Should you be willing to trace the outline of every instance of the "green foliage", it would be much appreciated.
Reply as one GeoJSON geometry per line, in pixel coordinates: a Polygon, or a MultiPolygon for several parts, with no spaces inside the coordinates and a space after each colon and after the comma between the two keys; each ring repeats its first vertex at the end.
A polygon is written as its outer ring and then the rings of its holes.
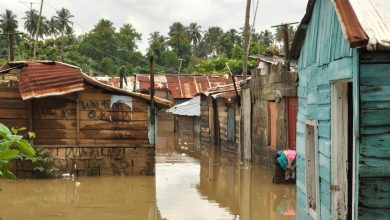
{"type": "MultiPolygon", "coordinates": [[[[179,59],[185,60],[182,64],[182,72],[203,74],[203,72],[212,73],[226,72],[225,62],[230,63],[234,73],[239,74],[242,56],[242,30],[230,29],[225,31],[221,27],[215,26],[203,30],[197,23],[193,22],[188,25],[175,21],[169,28],[169,33],[165,36],[157,32],[151,33],[148,39],[149,47],[145,56],[138,51],[138,44],[142,39],[141,34],[130,24],[125,24],[117,29],[112,21],[105,19],[100,19],[92,30],[79,36],[74,36],[73,25],[74,16],[67,8],[60,8],[55,15],[47,19],[43,16],[41,27],[39,34],[41,38],[38,42],[37,59],[52,60],[60,60],[81,67],[85,73],[93,75],[101,75],[118,76],[118,68],[124,65],[127,75],[135,73],[148,73],[150,56],[155,56],[155,71],[166,73],[177,73],[180,65],[179,59]]],[[[38,20],[38,11],[34,9],[25,12],[23,19],[23,27],[28,34],[15,35],[15,43],[14,52],[16,60],[26,60],[31,59],[38,20]]],[[[265,50],[277,42],[281,44],[283,37],[281,27],[274,34],[268,30],[251,33],[251,42],[249,50],[249,55],[269,53],[265,50]]],[[[10,11],[6,9],[6,13],[0,16],[0,28],[5,29],[4,27],[17,28],[17,17],[10,11]]],[[[0,60],[8,55],[7,38],[0,38],[0,60]]],[[[288,33],[291,41],[295,32],[294,28],[290,26],[288,33]]],[[[272,54],[277,54],[278,47],[272,47],[272,54]]]]}
{"type": "MultiPolygon", "coordinates": [[[[32,161],[36,161],[35,153],[36,152],[31,145],[30,142],[25,139],[22,135],[18,135],[18,133],[24,131],[26,128],[21,128],[17,129],[13,128],[9,129],[4,125],[0,123],[0,178],[15,178],[15,175],[10,171],[8,167],[10,160],[15,159],[19,157],[23,157],[32,161]]],[[[34,137],[33,133],[28,133],[29,137],[34,137]]]]}
{"type": "Polygon", "coordinates": [[[35,148],[36,154],[36,160],[33,165],[34,167],[34,177],[46,178],[51,177],[58,177],[59,173],[58,174],[59,169],[55,167],[55,165],[52,156],[51,156],[49,151],[45,148],[40,146],[33,145],[34,150],[35,148]]]}

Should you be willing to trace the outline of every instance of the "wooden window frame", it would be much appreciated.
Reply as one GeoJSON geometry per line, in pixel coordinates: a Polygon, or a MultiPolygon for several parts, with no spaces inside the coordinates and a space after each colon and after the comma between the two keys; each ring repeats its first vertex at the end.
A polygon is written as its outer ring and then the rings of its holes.
{"type": "Polygon", "coordinates": [[[307,211],[312,218],[316,220],[320,218],[320,195],[319,172],[319,167],[318,144],[318,120],[306,120],[305,123],[305,176],[306,198],[306,207],[307,211]],[[315,190],[315,210],[312,209],[309,204],[309,200],[312,195],[309,195],[309,187],[315,187],[314,192],[315,190]],[[308,132],[309,126],[313,127],[313,144],[307,143],[309,142],[308,137],[308,132]],[[314,152],[314,168],[308,157],[311,150],[314,152]],[[312,175],[314,175],[314,183],[312,180],[313,178],[309,179],[309,173],[308,169],[314,169],[312,175]],[[313,148],[314,146],[314,149],[309,149],[310,147],[313,148]]]}

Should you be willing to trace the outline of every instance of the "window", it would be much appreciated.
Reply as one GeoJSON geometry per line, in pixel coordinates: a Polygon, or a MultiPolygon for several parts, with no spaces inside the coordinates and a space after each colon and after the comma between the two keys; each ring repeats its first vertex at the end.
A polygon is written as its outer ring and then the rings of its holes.
{"type": "Polygon", "coordinates": [[[269,145],[272,147],[276,148],[277,142],[277,107],[276,102],[270,101],[269,104],[269,127],[270,137],[270,141],[269,145]]]}
{"type": "Polygon", "coordinates": [[[320,204],[319,203],[319,180],[318,161],[318,157],[317,128],[317,121],[306,121],[305,126],[305,157],[306,161],[305,164],[306,188],[306,194],[307,210],[314,219],[318,216],[320,204]]]}
{"type": "Polygon", "coordinates": [[[231,107],[228,108],[227,123],[227,138],[229,142],[235,142],[235,109],[231,107]]]}

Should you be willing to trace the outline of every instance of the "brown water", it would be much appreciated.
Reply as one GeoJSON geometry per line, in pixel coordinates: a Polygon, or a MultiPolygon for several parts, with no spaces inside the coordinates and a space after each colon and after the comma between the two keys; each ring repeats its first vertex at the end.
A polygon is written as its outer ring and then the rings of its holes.
{"type": "Polygon", "coordinates": [[[81,177],[74,180],[55,179],[51,180],[32,180],[0,181],[3,190],[0,194],[0,215],[4,220],[29,219],[103,219],[159,219],[180,220],[239,219],[295,219],[295,185],[273,185],[271,173],[259,167],[244,167],[229,159],[222,159],[220,164],[210,164],[203,158],[199,160],[188,155],[194,155],[189,151],[175,151],[175,141],[164,122],[160,122],[159,126],[163,128],[159,133],[157,154],[156,177],[81,177]]]}

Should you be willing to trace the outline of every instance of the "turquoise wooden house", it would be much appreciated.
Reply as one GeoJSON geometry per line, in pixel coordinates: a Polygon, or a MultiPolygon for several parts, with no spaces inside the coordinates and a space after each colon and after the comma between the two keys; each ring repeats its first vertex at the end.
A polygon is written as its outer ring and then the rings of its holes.
{"type": "Polygon", "coordinates": [[[390,219],[390,5],[387,0],[309,0],[306,13],[298,28],[291,50],[291,58],[299,61],[299,85],[298,92],[299,102],[297,130],[297,219],[390,219]]]}

